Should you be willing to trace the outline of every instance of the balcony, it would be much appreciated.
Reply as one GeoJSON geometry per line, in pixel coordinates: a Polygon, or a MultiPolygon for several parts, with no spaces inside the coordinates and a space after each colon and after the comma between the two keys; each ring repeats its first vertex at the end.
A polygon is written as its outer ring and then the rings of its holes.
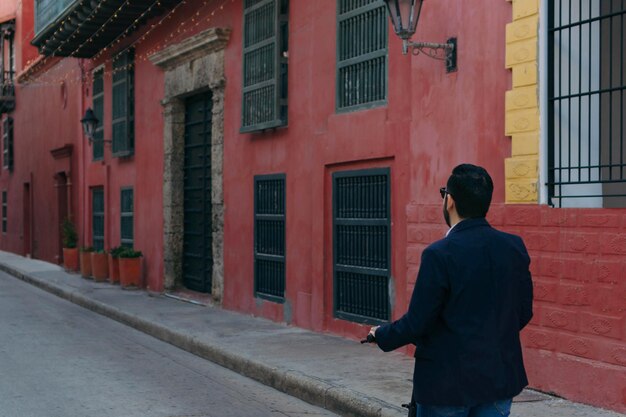
{"type": "Polygon", "coordinates": [[[151,18],[165,13],[180,2],[176,0],[135,0],[131,2],[120,0],[35,0],[35,38],[30,42],[39,49],[40,54],[47,56],[75,57],[80,58],[91,58],[108,45],[122,35],[127,35],[151,18]]]}

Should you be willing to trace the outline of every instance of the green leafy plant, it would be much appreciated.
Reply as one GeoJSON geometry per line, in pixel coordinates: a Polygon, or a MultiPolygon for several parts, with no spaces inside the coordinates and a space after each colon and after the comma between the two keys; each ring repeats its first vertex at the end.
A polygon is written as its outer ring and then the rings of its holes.
{"type": "Polygon", "coordinates": [[[95,249],[91,246],[86,246],[88,247],[82,247],[80,248],[80,252],[93,252],[94,250],[95,249]]]}
{"type": "Polygon", "coordinates": [[[65,248],[77,248],[77,232],[74,224],[68,217],[63,222],[62,228],[63,246],[65,248]]]}
{"type": "Polygon", "coordinates": [[[117,246],[110,249],[109,252],[110,255],[115,258],[118,258],[120,253],[126,249],[128,248],[121,246],[117,246]]]}
{"type": "Polygon", "coordinates": [[[142,256],[143,256],[141,251],[137,251],[131,248],[125,247],[118,254],[119,259],[120,258],[138,258],[142,256]]]}
{"type": "Polygon", "coordinates": [[[99,254],[107,254],[107,251],[104,249],[100,249],[92,251],[96,253],[99,254]]]}

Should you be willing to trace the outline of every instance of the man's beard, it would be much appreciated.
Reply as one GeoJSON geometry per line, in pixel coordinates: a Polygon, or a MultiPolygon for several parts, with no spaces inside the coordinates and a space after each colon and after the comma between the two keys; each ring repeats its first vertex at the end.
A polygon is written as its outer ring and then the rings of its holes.
{"type": "Polygon", "coordinates": [[[446,223],[448,226],[449,227],[451,227],[450,215],[447,209],[447,194],[444,199],[443,211],[443,215],[446,223]]]}

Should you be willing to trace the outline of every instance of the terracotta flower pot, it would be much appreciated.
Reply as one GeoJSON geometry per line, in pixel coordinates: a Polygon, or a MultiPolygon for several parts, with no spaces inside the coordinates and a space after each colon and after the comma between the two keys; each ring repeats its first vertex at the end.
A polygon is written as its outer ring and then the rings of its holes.
{"type": "Polygon", "coordinates": [[[64,266],[66,270],[71,271],[79,271],[79,257],[77,248],[63,248],[63,256],[64,266]]]}
{"type": "Polygon", "coordinates": [[[92,274],[91,259],[91,252],[80,252],[80,267],[81,275],[85,278],[91,278],[92,274]]]}
{"type": "Polygon", "coordinates": [[[108,277],[108,255],[105,253],[100,253],[92,252],[91,255],[92,269],[92,273],[94,280],[99,282],[106,281],[108,277]]]}
{"type": "Polygon", "coordinates": [[[115,284],[119,283],[120,279],[119,270],[119,258],[115,257],[113,257],[110,253],[108,256],[109,280],[111,283],[115,284]]]}
{"type": "Polygon", "coordinates": [[[120,284],[122,288],[126,288],[133,287],[140,288],[142,283],[142,263],[143,257],[131,258],[127,258],[119,257],[119,264],[120,284]]]}

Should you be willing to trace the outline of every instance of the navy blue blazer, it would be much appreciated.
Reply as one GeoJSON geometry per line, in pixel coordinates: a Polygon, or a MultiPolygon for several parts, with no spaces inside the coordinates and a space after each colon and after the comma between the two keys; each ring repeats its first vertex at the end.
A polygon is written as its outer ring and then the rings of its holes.
{"type": "Polygon", "coordinates": [[[447,237],[432,244],[423,251],[419,272],[407,313],[397,321],[379,327],[375,335],[378,346],[384,351],[390,351],[411,343],[416,344],[413,395],[416,402],[427,405],[470,406],[513,397],[518,394],[528,383],[524,367],[519,332],[532,318],[532,281],[529,269],[530,259],[522,239],[515,235],[505,233],[492,228],[484,218],[465,219],[456,225],[447,237]]]}

